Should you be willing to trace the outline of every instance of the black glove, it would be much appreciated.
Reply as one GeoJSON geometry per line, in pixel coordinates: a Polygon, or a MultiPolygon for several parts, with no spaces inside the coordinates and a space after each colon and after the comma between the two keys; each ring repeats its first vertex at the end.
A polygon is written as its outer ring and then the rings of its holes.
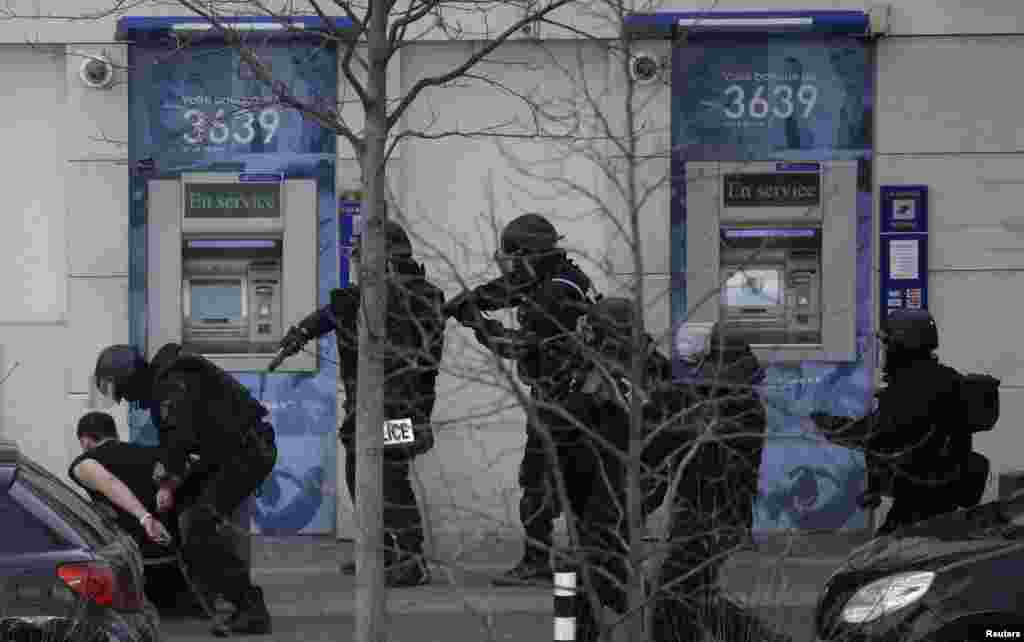
{"type": "Polygon", "coordinates": [[[486,346],[490,346],[492,341],[499,340],[504,334],[504,326],[497,320],[483,318],[478,323],[474,325],[474,333],[478,342],[486,346]]]}
{"type": "Polygon", "coordinates": [[[445,318],[454,318],[461,323],[465,325],[474,326],[479,320],[480,315],[479,311],[475,309],[475,302],[476,294],[471,290],[466,290],[444,304],[442,311],[445,318]]]}
{"type": "Polygon", "coordinates": [[[306,331],[299,326],[292,326],[280,342],[279,348],[283,355],[290,356],[297,354],[308,341],[310,337],[306,331]]]}

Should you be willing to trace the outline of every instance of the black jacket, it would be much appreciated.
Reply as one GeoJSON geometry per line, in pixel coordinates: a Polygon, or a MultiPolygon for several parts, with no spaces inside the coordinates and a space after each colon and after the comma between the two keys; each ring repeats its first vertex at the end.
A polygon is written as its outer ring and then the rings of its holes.
{"type": "Polygon", "coordinates": [[[627,451],[629,442],[630,406],[634,393],[641,399],[646,435],[654,432],[665,418],[665,396],[671,383],[671,364],[656,348],[654,341],[648,336],[644,338],[646,344],[644,369],[645,375],[637,391],[630,384],[630,371],[632,367],[632,355],[627,352],[595,354],[583,350],[570,385],[566,407],[581,423],[621,451],[627,451]]]}
{"type": "Polygon", "coordinates": [[[160,446],[166,449],[161,463],[168,474],[183,478],[189,454],[199,454],[203,469],[225,462],[245,449],[246,440],[253,434],[254,428],[269,412],[255,399],[246,387],[213,363],[201,356],[182,352],[180,345],[169,343],[158,352],[150,366],[153,378],[149,410],[159,435],[160,446]]]}
{"type": "MultiPolygon", "coordinates": [[[[435,388],[444,346],[443,292],[425,278],[422,266],[406,264],[401,273],[389,275],[388,324],[384,358],[386,376],[384,401],[386,414],[393,419],[409,417],[416,424],[429,424],[436,397],[435,388]]],[[[339,366],[346,396],[345,402],[346,420],[342,427],[342,439],[351,438],[354,427],[357,388],[359,287],[332,290],[330,303],[305,318],[299,325],[313,338],[332,332],[336,334],[339,358],[339,366]]]]}
{"type": "Polygon", "coordinates": [[[544,400],[561,401],[573,374],[575,333],[579,317],[586,313],[591,304],[591,279],[569,259],[559,255],[553,263],[542,270],[545,276],[528,283],[517,283],[503,276],[473,289],[463,305],[453,313],[466,325],[475,325],[475,312],[489,312],[516,307],[519,329],[506,328],[496,321],[488,323],[484,332],[478,331],[478,337],[496,353],[505,358],[516,359],[519,377],[544,400]]]}
{"type": "Polygon", "coordinates": [[[970,434],[963,429],[963,412],[958,391],[960,376],[956,370],[938,362],[935,358],[925,357],[886,371],[887,387],[879,393],[877,410],[856,421],[833,418],[833,428],[825,433],[834,442],[865,450],[882,467],[894,476],[894,490],[919,486],[938,487],[954,477],[959,464],[970,451],[970,434]]]}
{"type": "Polygon", "coordinates": [[[756,386],[763,380],[764,374],[753,352],[744,344],[726,354],[711,352],[698,374],[699,383],[682,383],[662,388],[658,396],[665,422],[661,431],[651,438],[644,453],[645,462],[655,471],[652,491],[647,499],[647,511],[653,510],[662,503],[672,480],[677,479],[673,512],[693,515],[689,517],[676,516],[677,521],[709,519],[743,529],[751,528],[753,505],[758,493],[759,474],[767,425],[766,413],[756,386]],[[679,467],[695,448],[696,452],[681,471],[679,467]],[[702,435],[706,438],[697,444],[702,435]]]}

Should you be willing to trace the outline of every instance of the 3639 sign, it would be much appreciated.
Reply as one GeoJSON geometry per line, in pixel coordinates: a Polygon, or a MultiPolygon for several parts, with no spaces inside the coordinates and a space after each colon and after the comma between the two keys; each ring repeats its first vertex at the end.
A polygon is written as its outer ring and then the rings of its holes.
{"type": "Polygon", "coordinates": [[[787,119],[795,116],[804,119],[810,119],[818,102],[819,90],[815,84],[803,83],[796,86],[785,84],[771,86],[762,84],[730,84],[723,91],[719,101],[722,106],[722,115],[728,120],[734,121],[748,118],[756,121],[770,118],[787,119]]]}
{"type": "Polygon", "coordinates": [[[184,131],[182,138],[185,144],[194,146],[203,145],[248,145],[258,141],[264,145],[273,143],[281,122],[280,110],[273,106],[254,108],[226,108],[208,109],[191,108],[182,112],[184,131]]]}

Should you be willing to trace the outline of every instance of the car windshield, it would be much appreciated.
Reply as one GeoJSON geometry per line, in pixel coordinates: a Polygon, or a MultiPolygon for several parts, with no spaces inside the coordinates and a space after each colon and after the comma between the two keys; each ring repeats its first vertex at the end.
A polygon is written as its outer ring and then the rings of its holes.
{"type": "Polygon", "coordinates": [[[23,462],[19,470],[19,480],[27,486],[52,509],[64,518],[95,548],[101,548],[116,540],[118,536],[116,530],[103,519],[85,500],[55,477],[43,469],[30,462],[23,462]]]}

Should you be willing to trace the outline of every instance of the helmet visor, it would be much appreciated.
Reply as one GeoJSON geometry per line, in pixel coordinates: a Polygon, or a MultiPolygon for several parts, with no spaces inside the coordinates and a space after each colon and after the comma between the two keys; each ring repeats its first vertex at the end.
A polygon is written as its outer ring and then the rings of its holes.
{"type": "Polygon", "coordinates": [[[120,401],[116,392],[116,387],[113,380],[109,379],[98,379],[95,377],[90,377],[91,383],[89,394],[89,408],[95,410],[107,410],[117,405],[120,401]]]}

